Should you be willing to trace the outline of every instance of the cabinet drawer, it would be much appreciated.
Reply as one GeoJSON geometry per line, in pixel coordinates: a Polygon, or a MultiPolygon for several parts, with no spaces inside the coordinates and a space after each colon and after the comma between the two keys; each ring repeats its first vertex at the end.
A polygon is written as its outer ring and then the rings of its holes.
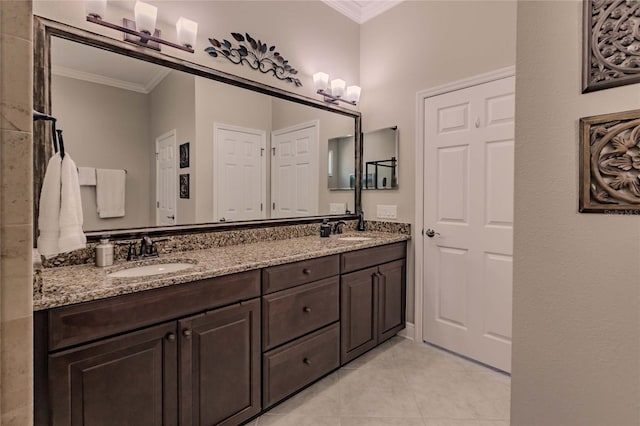
{"type": "Polygon", "coordinates": [[[146,326],[187,315],[257,297],[260,293],[260,275],[258,270],[208,279],[101,300],[51,309],[48,316],[49,338],[49,350],[51,351],[146,326]]]}
{"type": "Polygon", "coordinates": [[[267,294],[299,285],[312,282],[339,274],[339,255],[335,255],[325,257],[306,260],[288,264],[265,268],[262,272],[263,284],[263,294],[267,294]]]}
{"type": "Polygon", "coordinates": [[[341,256],[341,273],[346,273],[366,268],[399,259],[404,258],[406,253],[406,242],[400,242],[391,244],[344,253],[341,256]]]}
{"type": "Polygon", "coordinates": [[[267,350],[326,325],[339,320],[339,279],[338,276],[264,296],[263,301],[263,349],[267,350]]]}
{"type": "Polygon", "coordinates": [[[282,347],[263,354],[263,408],[267,408],[308,384],[339,367],[340,336],[339,329],[339,324],[334,324],[282,347]]]}

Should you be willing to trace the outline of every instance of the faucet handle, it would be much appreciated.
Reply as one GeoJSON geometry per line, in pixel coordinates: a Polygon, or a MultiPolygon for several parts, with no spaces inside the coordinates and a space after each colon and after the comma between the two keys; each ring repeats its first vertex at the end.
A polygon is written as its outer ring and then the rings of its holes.
{"type": "Polygon", "coordinates": [[[136,256],[135,251],[136,242],[134,241],[132,241],[128,243],[127,258],[126,260],[129,261],[133,260],[136,256]]]}

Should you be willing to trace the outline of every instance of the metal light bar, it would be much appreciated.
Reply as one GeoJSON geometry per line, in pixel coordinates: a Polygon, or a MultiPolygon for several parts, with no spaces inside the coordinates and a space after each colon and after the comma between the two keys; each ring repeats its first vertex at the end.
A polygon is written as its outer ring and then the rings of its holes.
{"type": "Polygon", "coordinates": [[[337,105],[339,102],[343,102],[354,106],[358,105],[356,101],[351,101],[338,96],[334,96],[330,93],[326,92],[325,90],[319,89],[318,88],[317,93],[323,96],[324,96],[324,101],[328,103],[335,104],[337,105]]]}
{"type": "Polygon", "coordinates": [[[155,29],[154,35],[146,34],[146,33],[135,30],[135,22],[124,18],[123,19],[124,26],[121,26],[107,22],[98,17],[90,14],[86,18],[87,21],[113,29],[125,33],[125,41],[160,51],[160,43],[171,47],[192,53],[194,53],[193,47],[187,46],[183,46],[160,38],[160,29],[155,29]],[[131,36],[139,37],[139,40],[138,40],[131,36]]]}

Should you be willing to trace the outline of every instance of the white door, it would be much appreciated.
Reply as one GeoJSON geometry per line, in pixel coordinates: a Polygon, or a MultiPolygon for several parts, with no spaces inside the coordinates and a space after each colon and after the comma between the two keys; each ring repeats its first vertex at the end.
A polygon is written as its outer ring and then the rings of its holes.
{"type": "Polygon", "coordinates": [[[271,198],[272,218],[318,215],[318,189],[319,185],[318,150],[318,141],[319,123],[316,121],[272,132],[272,159],[271,198]]]}
{"type": "Polygon", "coordinates": [[[176,132],[175,129],[156,138],[156,223],[158,226],[171,225],[175,225],[177,221],[176,202],[177,185],[176,170],[176,132]]]}
{"type": "Polygon", "coordinates": [[[514,141],[514,117],[515,77],[510,77],[425,99],[424,198],[424,222],[425,234],[423,238],[424,268],[424,340],[506,371],[511,369],[512,286],[514,141]]]}
{"type": "Polygon", "coordinates": [[[266,176],[265,165],[266,131],[244,128],[214,123],[214,176],[213,180],[214,221],[226,221],[253,220],[266,218],[266,176]]]}

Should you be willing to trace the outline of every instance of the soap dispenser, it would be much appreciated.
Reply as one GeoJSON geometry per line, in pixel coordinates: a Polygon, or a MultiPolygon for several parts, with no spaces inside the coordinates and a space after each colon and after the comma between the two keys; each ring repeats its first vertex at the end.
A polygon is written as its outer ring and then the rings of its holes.
{"type": "Polygon", "coordinates": [[[96,247],[96,253],[95,262],[96,266],[101,267],[109,266],[113,264],[114,254],[114,248],[113,244],[109,242],[109,239],[105,237],[100,239],[100,243],[96,247]]]}
{"type": "Polygon", "coordinates": [[[324,219],[323,222],[320,227],[320,237],[329,237],[331,233],[331,226],[329,223],[328,219],[324,219]]]}

